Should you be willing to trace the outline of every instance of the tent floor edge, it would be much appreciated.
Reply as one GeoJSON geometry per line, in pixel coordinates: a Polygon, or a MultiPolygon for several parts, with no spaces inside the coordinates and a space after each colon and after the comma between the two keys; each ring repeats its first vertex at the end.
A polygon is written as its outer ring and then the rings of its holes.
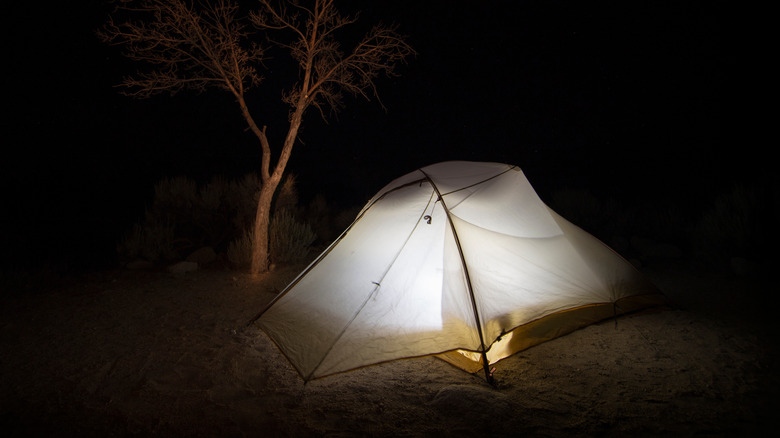
{"type": "Polygon", "coordinates": [[[489,366],[505,358],[534,346],[560,337],[564,335],[598,322],[648,308],[666,305],[666,298],[661,294],[648,294],[631,296],[623,298],[614,303],[610,302],[583,306],[554,313],[515,328],[504,335],[497,341],[493,343],[486,353],[461,350],[454,350],[438,354],[434,356],[471,374],[484,370],[486,377],[490,376],[489,366]]]}

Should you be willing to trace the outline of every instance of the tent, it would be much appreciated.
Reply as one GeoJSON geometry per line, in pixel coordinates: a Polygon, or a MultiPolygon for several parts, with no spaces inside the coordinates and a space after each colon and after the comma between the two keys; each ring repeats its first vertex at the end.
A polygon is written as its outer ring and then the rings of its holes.
{"type": "Polygon", "coordinates": [[[453,161],[427,166],[396,179],[379,191],[359,213],[354,223],[252,320],[270,337],[306,381],[368,365],[399,359],[435,355],[472,373],[484,369],[489,380],[488,366],[514,353],[592,323],[662,302],[664,297],[634,267],[600,241],[555,213],[543,203],[518,167],[507,164],[453,161]]]}

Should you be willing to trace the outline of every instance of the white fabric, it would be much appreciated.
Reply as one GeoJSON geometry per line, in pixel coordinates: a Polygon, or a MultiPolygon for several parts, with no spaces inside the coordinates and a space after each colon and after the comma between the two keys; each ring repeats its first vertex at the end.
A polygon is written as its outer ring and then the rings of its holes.
{"type": "Polygon", "coordinates": [[[413,357],[460,349],[482,351],[481,333],[486,349],[500,336],[518,326],[556,312],[593,303],[607,303],[641,291],[638,274],[627,262],[593,237],[554,213],[541,201],[518,167],[495,163],[445,162],[414,171],[388,184],[368,203],[349,230],[299,277],[256,322],[270,336],[306,380],[398,358],[413,357]],[[475,314],[472,291],[479,319],[475,314]]]}

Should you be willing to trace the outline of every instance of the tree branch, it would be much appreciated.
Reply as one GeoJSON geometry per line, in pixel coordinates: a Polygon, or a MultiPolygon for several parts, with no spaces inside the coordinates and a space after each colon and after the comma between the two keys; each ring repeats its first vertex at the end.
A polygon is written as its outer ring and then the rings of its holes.
{"type": "Polygon", "coordinates": [[[298,64],[300,72],[299,83],[284,93],[284,101],[296,109],[299,105],[316,106],[325,120],[325,109],[335,112],[341,108],[344,92],[361,96],[368,100],[373,96],[381,103],[374,80],[381,74],[393,76],[395,67],[415,52],[396,31],[395,27],[376,26],[357,44],[349,55],[345,56],[335,35],[337,31],[355,22],[357,17],[342,16],[334,7],[334,0],[315,0],[313,8],[306,8],[295,2],[295,11],[290,11],[282,4],[272,4],[271,0],[259,0],[264,10],[251,16],[252,21],[258,28],[290,31],[292,35],[291,41],[276,44],[286,49],[298,64]]]}
{"type": "Polygon", "coordinates": [[[264,59],[262,46],[250,44],[245,48],[240,43],[246,39],[247,34],[241,21],[236,18],[238,6],[230,0],[218,0],[197,9],[183,0],[121,0],[120,12],[129,18],[121,23],[110,20],[97,34],[106,43],[122,47],[126,57],[138,62],[147,69],[125,78],[122,84],[125,94],[140,97],[146,97],[166,91],[174,94],[183,89],[191,89],[199,92],[215,85],[229,91],[237,97],[242,95],[251,87],[260,82],[261,78],[255,67],[264,59]]]}
{"type": "Polygon", "coordinates": [[[306,7],[301,0],[258,0],[260,9],[249,14],[250,23],[260,30],[290,36],[274,44],[288,51],[299,68],[298,82],[282,93],[283,101],[290,105],[289,126],[272,167],[272,149],[264,126],[260,129],[251,114],[245,96],[246,92],[262,80],[257,70],[265,58],[263,47],[250,40],[243,21],[238,19],[238,7],[234,0],[117,0],[120,5],[116,12],[129,17],[120,23],[110,19],[97,35],[106,43],[121,47],[127,57],[146,69],[123,79],[124,94],[136,97],[145,97],[164,92],[176,93],[184,89],[200,91],[215,87],[232,93],[250,130],[259,139],[261,151],[260,175],[263,183],[260,189],[253,239],[252,272],[256,274],[268,268],[268,224],[273,195],[283,175],[308,106],[316,106],[324,120],[326,108],[335,112],[341,107],[344,91],[370,99],[371,94],[378,98],[375,80],[381,72],[392,76],[394,67],[414,52],[392,28],[377,26],[345,56],[336,37],[337,31],[355,22],[357,17],[342,16],[334,7],[334,0],[308,0],[306,7]]]}

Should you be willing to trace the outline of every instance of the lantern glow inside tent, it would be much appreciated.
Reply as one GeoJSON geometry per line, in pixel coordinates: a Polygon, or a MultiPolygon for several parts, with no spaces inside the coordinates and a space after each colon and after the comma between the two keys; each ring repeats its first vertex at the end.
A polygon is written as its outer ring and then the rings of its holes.
{"type": "Polygon", "coordinates": [[[366,205],[349,228],[253,320],[269,336],[306,381],[394,359],[435,355],[470,372],[479,371],[513,353],[606,318],[664,302],[663,297],[633,266],[600,241],[555,213],[543,203],[518,167],[499,163],[447,162],[427,166],[396,179],[377,193],[366,205]]]}

